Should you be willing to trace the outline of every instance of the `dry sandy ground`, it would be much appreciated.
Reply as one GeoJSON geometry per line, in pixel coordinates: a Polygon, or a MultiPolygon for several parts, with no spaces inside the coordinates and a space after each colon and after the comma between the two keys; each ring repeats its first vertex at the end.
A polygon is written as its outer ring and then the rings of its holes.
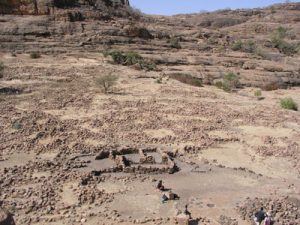
{"type": "Polygon", "coordinates": [[[0,80],[0,86],[8,86],[23,90],[18,94],[1,94],[0,117],[1,140],[0,147],[0,167],[1,171],[0,198],[5,206],[14,212],[17,224],[125,224],[175,224],[173,219],[187,203],[193,217],[207,219],[203,224],[223,224],[218,220],[222,214],[235,219],[242,225],[251,223],[242,219],[236,210],[236,206],[243,203],[247,197],[271,197],[278,198],[289,196],[300,199],[299,161],[300,129],[300,113],[281,109],[279,102],[282,97],[291,96],[300,105],[300,88],[263,92],[264,99],[259,101],[254,96],[255,88],[245,88],[233,93],[227,93],[212,86],[194,87],[167,78],[159,85],[153,77],[160,77],[160,72],[145,72],[109,64],[101,54],[84,54],[76,55],[43,56],[34,60],[27,55],[12,56],[3,53],[0,58],[7,66],[4,78],[0,80]],[[104,181],[94,180],[89,189],[98,190],[103,194],[95,198],[93,202],[80,202],[78,191],[84,188],[80,182],[93,168],[112,166],[109,161],[93,162],[96,153],[112,145],[127,146],[153,146],[170,150],[177,153],[175,160],[181,170],[174,174],[137,174],[114,173],[104,176],[104,181]],[[112,72],[120,77],[112,94],[104,95],[95,83],[95,77],[112,72]],[[163,205],[160,201],[161,193],[155,189],[156,180],[163,179],[166,186],[180,196],[179,200],[167,202],[163,205]],[[77,154],[90,154],[92,162],[85,168],[66,168],[65,160],[77,154]],[[44,199],[42,191],[46,184],[53,195],[48,194],[52,207],[42,206],[28,210],[26,206],[39,199],[44,199]],[[17,189],[22,189],[25,195],[18,195],[17,189]],[[187,151],[188,147],[194,147],[195,151],[187,151]],[[110,199],[101,201],[106,194],[110,199]],[[42,194],[28,194],[32,188],[34,193],[42,194]],[[4,168],[10,168],[9,172],[5,172],[4,168]]]}

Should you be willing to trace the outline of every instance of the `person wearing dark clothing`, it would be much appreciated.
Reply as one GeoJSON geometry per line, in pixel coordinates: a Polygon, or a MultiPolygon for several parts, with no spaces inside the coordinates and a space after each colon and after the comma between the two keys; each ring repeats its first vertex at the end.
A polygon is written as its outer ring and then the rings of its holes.
{"type": "Polygon", "coordinates": [[[162,179],[161,181],[160,179],[157,185],[157,189],[160,189],[158,190],[164,191],[164,187],[162,183],[162,179]]]}
{"type": "Polygon", "coordinates": [[[183,212],[184,214],[189,216],[189,219],[191,219],[191,214],[188,210],[188,205],[185,205],[185,208],[183,212]]]}
{"type": "Polygon", "coordinates": [[[266,218],[266,213],[264,211],[262,207],[260,210],[255,213],[255,218],[254,218],[256,225],[260,225],[263,220],[264,222],[265,216],[266,218]]]}

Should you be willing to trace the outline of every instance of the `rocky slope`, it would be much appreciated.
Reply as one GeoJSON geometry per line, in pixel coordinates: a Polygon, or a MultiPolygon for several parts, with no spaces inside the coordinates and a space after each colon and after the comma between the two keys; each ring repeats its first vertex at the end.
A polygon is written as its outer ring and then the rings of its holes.
{"type": "Polygon", "coordinates": [[[300,194],[300,121],[299,112],[281,108],[280,101],[284,98],[291,97],[300,105],[300,87],[290,87],[299,85],[299,55],[296,51],[299,43],[299,4],[282,4],[263,9],[228,11],[168,17],[142,15],[125,4],[104,4],[108,1],[97,1],[95,5],[82,2],[66,7],[50,7],[50,12],[42,13],[38,4],[37,13],[29,9],[31,5],[21,14],[18,8],[0,16],[0,62],[0,107],[0,224],[4,221],[13,223],[11,216],[4,208],[13,214],[16,224],[33,225],[130,225],[135,224],[158,225],[175,225],[177,218],[187,203],[196,224],[217,225],[252,225],[254,212],[262,206],[273,214],[274,225],[299,224],[300,194]],[[228,72],[236,73],[243,87],[226,92],[214,86],[228,72]],[[158,180],[162,180],[166,188],[178,195],[179,199],[161,203],[162,193],[155,188],[158,180]],[[105,95],[99,82],[104,74],[119,77],[115,84],[105,95]],[[246,86],[261,87],[267,89],[288,88],[262,92],[260,97],[254,94],[260,89],[246,86]]]}
{"type": "Polygon", "coordinates": [[[109,0],[0,0],[0,13],[2,14],[37,15],[49,15],[54,14],[57,9],[75,8],[91,7],[94,9],[98,9],[104,7],[115,7],[113,8],[120,7],[129,6],[129,0],[119,0],[115,1],[109,0]]]}
{"type": "Polygon", "coordinates": [[[49,6],[45,1],[37,1],[37,5],[11,0],[11,4],[15,2],[19,7],[13,7],[14,11],[5,11],[6,15],[2,15],[0,19],[0,34],[1,48],[13,52],[22,52],[39,51],[46,54],[53,53],[83,51],[102,51],[107,48],[114,49],[134,50],[156,62],[162,74],[187,73],[203,79],[206,84],[213,83],[224,76],[227,72],[234,72],[239,75],[241,83],[248,86],[255,86],[267,89],[273,89],[299,85],[300,81],[299,69],[299,42],[300,30],[299,3],[277,5],[263,9],[230,11],[226,10],[216,12],[190,15],[179,15],[172,17],[142,16],[129,7],[127,1],[111,4],[107,1],[82,1],[71,7],[62,8],[49,6]],[[128,26],[134,29],[141,27],[149,30],[153,38],[145,39],[135,33],[133,36],[128,34],[128,26]],[[284,46],[280,48],[272,43],[272,38],[282,25],[284,32],[284,46]],[[13,15],[8,13],[23,14],[33,14],[25,16],[13,15]],[[174,40],[179,46],[171,46],[174,40]],[[233,51],[233,45],[238,48],[233,51]]]}

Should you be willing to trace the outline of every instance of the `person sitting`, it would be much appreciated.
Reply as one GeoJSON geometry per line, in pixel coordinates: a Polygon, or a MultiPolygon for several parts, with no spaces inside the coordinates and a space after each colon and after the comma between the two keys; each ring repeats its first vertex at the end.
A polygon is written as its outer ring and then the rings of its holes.
{"type": "Polygon", "coordinates": [[[266,215],[264,222],[264,225],[271,225],[271,214],[269,211],[266,215]]]}
{"type": "Polygon", "coordinates": [[[188,205],[185,205],[185,210],[184,208],[183,214],[187,215],[188,217],[189,215],[189,219],[193,218],[191,216],[191,214],[188,210],[188,205]]]}
{"type": "Polygon", "coordinates": [[[263,220],[264,222],[264,220],[266,216],[265,211],[264,213],[263,206],[260,210],[255,213],[255,217],[254,220],[256,224],[256,225],[260,225],[263,220]]]}
{"type": "Polygon", "coordinates": [[[161,190],[159,191],[164,191],[165,189],[162,183],[162,179],[161,181],[160,179],[157,185],[157,189],[161,190]]]}
{"type": "Polygon", "coordinates": [[[170,201],[171,200],[179,200],[179,196],[171,191],[170,189],[168,193],[167,194],[167,195],[170,201]]]}
{"type": "Polygon", "coordinates": [[[161,199],[162,203],[164,203],[169,200],[167,196],[164,194],[163,194],[161,199]]]}

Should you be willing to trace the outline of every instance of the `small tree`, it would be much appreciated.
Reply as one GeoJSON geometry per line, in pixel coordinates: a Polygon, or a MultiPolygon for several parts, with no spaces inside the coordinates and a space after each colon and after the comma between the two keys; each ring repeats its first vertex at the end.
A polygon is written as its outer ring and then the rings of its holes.
{"type": "Polygon", "coordinates": [[[4,69],[5,67],[3,62],[0,62],[0,78],[4,77],[3,76],[4,69]]]}
{"type": "Polygon", "coordinates": [[[110,88],[114,86],[115,85],[116,85],[118,78],[116,75],[108,74],[110,75],[106,75],[98,77],[96,80],[97,85],[98,85],[103,88],[105,94],[107,94],[109,92],[110,88]]]}
{"type": "Polygon", "coordinates": [[[296,102],[291,98],[289,97],[290,98],[286,98],[282,99],[280,103],[282,108],[285,109],[293,110],[296,111],[298,110],[298,106],[296,102]]]}

